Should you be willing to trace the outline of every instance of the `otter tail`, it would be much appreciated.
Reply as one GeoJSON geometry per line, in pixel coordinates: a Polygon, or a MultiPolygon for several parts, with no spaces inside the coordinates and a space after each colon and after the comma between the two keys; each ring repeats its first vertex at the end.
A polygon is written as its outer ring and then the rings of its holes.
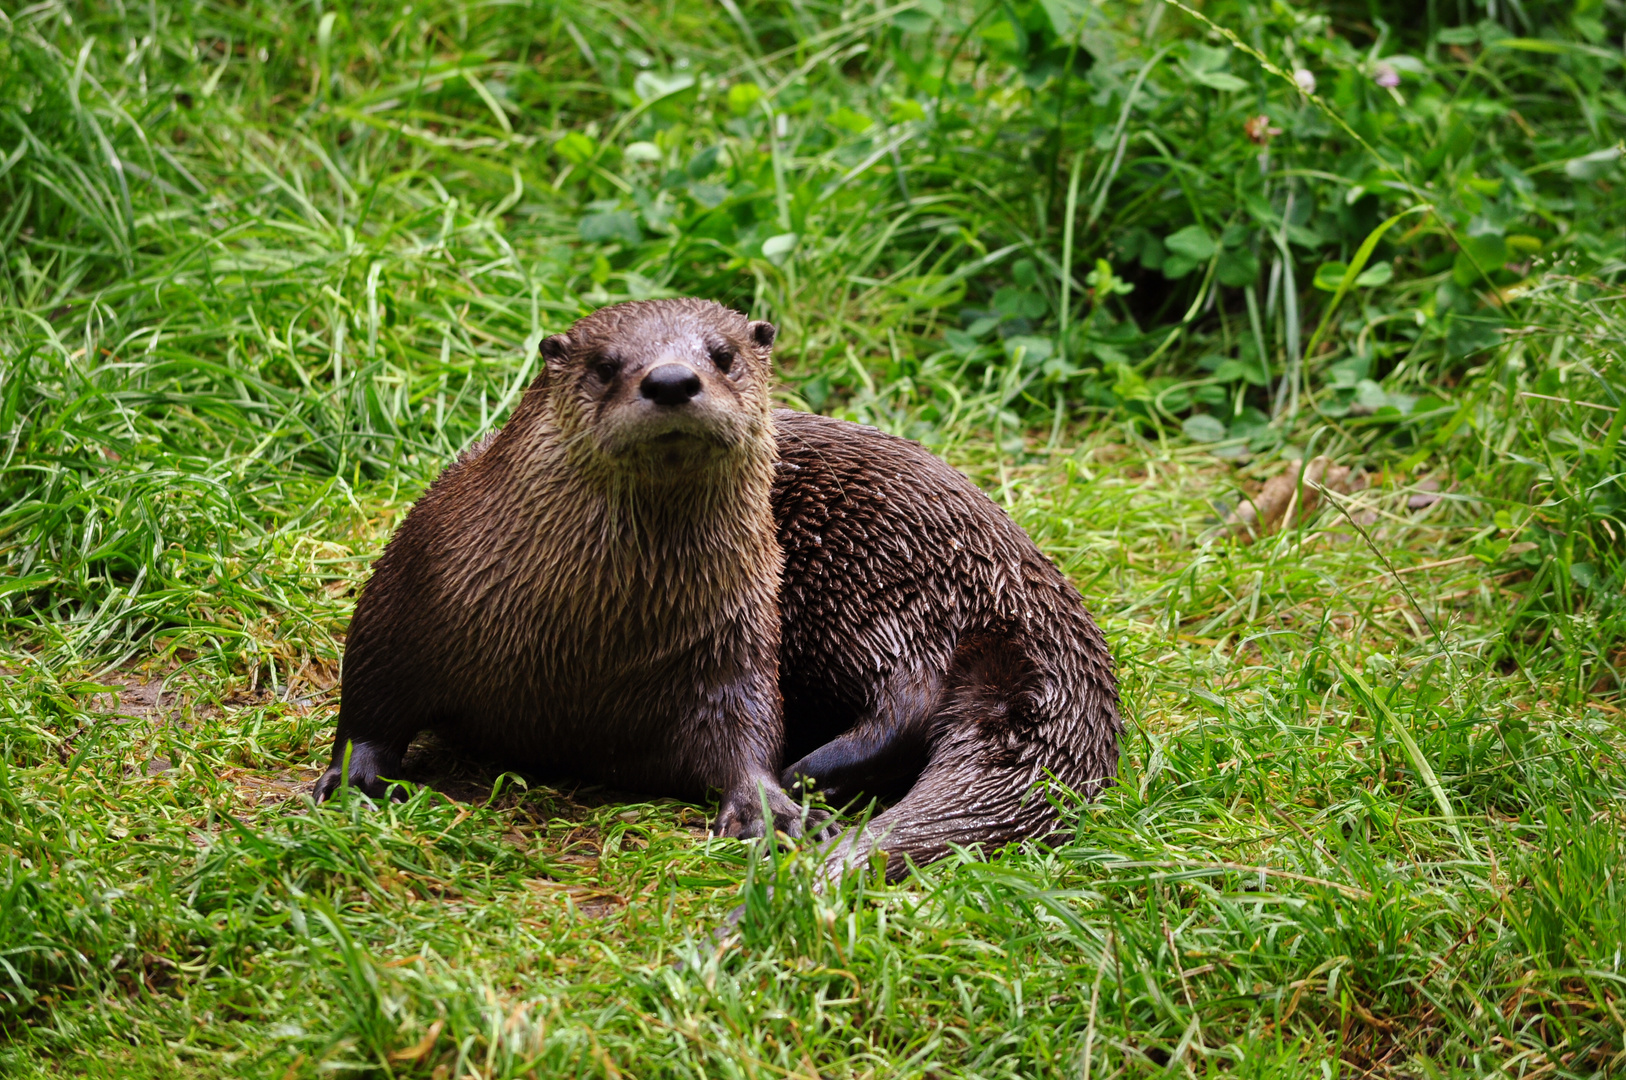
{"type": "Polygon", "coordinates": [[[866,823],[845,831],[833,845],[825,866],[831,876],[868,861],[875,849],[886,852],[886,879],[896,881],[907,875],[911,865],[920,866],[950,854],[954,846],[980,847],[987,853],[1016,840],[1053,841],[1063,838],[1057,809],[1051,800],[1067,792],[1051,790],[1052,780],[1079,796],[1092,797],[1116,773],[1116,740],[1097,742],[1084,757],[1100,760],[1081,760],[1040,739],[1015,748],[973,726],[947,732],[934,745],[929,763],[904,798],[866,823]]]}
{"type": "Polygon", "coordinates": [[[874,849],[887,852],[887,878],[895,880],[907,874],[910,863],[920,866],[949,854],[954,846],[980,846],[986,851],[1017,840],[1056,840],[1060,825],[1051,782],[1079,797],[1090,798],[1116,774],[1121,720],[1106,645],[1079,606],[1056,618],[1019,628],[996,625],[962,636],[930,706],[926,727],[927,763],[904,798],[867,823],[848,830],[834,845],[826,868],[832,872],[867,861],[874,849]]]}

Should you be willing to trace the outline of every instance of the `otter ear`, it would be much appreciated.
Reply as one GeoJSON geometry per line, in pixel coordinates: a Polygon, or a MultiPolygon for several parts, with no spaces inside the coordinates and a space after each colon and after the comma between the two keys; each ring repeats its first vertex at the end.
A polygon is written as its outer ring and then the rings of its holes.
{"type": "Polygon", "coordinates": [[[540,352],[545,361],[550,364],[561,364],[566,360],[569,354],[570,340],[567,334],[556,334],[543,339],[540,345],[540,352]]]}
{"type": "Polygon", "coordinates": [[[774,325],[766,321],[759,320],[750,322],[748,329],[753,341],[762,348],[767,349],[771,347],[777,337],[777,330],[774,325]]]}

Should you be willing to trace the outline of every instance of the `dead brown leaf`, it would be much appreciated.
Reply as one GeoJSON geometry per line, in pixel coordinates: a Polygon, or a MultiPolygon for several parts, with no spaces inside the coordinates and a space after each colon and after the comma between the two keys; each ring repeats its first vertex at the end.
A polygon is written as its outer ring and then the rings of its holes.
{"type": "Polygon", "coordinates": [[[420,1041],[414,1046],[391,1052],[388,1056],[392,1062],[403,1063],[418,1063],[432,1051],[443,1029],[443,1021],[435,1020],[420,1041]]]}
{"type": "Polygon", "coordinates": [[[1225,530],[1232,535],[1251,541],[1304,521],[1320,507],[1322,487],[1339,494],[1348,494],[1365,487],[1365,475],[1346,466],[1336,465],[1326,456],[1318,456],[1305,466],[1302,461],[1290,463],[1287,470],[1267,481],[1259,493],[1237,507],[1225,521],[1225,530]]]}

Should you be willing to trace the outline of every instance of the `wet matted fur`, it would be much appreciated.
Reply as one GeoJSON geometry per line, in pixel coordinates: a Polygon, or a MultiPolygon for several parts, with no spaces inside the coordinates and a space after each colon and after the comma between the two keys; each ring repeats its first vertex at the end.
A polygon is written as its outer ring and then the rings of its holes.
{"type": "Polygon", "coordinates": [[[968,480],[917,445],[853,423],[770,409],[772,327],[708,301],[642,301],[604,308],[543,343],[545,365],[507,424],[452,464],[415,505],[377,562],[351,622],[333,764],[316,786],[320,798],[337,788],[347,752],[350,783],[381,795],[413,736],[425,728],[509,766],[694,800],[720,792],[719,833],[761,836],[765,799],[776,829],[799,831],[799,807],[780,786],[810,783],[839,803],[866,793],[902,796],[861,834],[842,837],[836,859],[853,860],[884,846],[892,874],[947,853],[950,844],[994,844],[1053,833],[1056,814],[1040,788],[1047,776],[1087,796],[1115,773],[1120,722],[1109,651],[1076,591],[1006,514],[968,480]]]}

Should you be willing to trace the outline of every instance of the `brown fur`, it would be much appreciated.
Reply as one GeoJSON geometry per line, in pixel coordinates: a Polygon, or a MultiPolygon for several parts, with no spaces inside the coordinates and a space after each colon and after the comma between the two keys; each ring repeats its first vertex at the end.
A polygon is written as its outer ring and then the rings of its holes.
{"type": "Polygon", "coordinates": [[[838,801],[868,793],[907,792],[863,834],[843,837],[837,857],[852,861],[878,844],[891,852],[890,872],[943,855],[950,844],[995,843],[1051,833],[1056,815],[1036,786],[1048,775],[1088,795],[1115,772],[1119,723],[1109,654],[1075,591],[1012,521],[967,480],[914,444],[821,416],[769,411],[771,327],[709,302],[671,299],[607,307],[544,343],[545,368],[502,430],[464,454],[420,499],[378,561],[351,623],[334,763],[316,786],[320,798],[337,788],[348,751],[351,783],[380,795],[414,734],[427,727],[511,765],[691,799],[722,792],[719,833],[761,835],[765,797],[776,828],[796,833],[799,809],[779,785],[811,782],[838,801]],[[693,399],[663,404],[648,397],[647,381],[674,363],[694,374],[693,399]]]}
{"type": "Polygon", "coordinates": [[[877,788],[906,789],[900,801],[874,818],[866,834],[843,837],[836,858],[851,863],[878,846],[887,850],[889,876],[947,854],[952,844],[989,846],[1054,833],[1057,814],[1041,788],[1047,777],[1089,797],[1116,773],[1120,723],[1110,653],[1077,592],[1014,522],[967,478],[913,443],[858,425],[805,414],[776,412],[781,463],[773,501],[782,552],[780,679],[788,759],[784,783],[809,775],[835,803],[877,788]]]}

